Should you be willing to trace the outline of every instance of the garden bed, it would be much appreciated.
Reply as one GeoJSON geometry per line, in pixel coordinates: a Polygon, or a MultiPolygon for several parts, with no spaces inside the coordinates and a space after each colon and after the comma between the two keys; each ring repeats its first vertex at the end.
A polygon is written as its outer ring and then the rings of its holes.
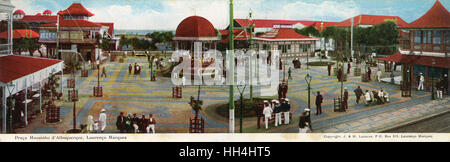
{"type": "Polygon", "coordinates": [[[334,65],[335,63],[334,62],[324,61],[316,61],[314,62],[308,62],[307,65],[312,66],[323,66],[334,65]]]}

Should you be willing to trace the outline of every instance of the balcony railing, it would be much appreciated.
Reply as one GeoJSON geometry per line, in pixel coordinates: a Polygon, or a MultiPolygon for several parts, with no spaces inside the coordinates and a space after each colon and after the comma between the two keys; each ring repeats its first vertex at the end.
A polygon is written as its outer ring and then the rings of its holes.
{"type": "Polygon", "coordinates": [[[416,43],[412,43],[412,47],[409,40],[401,40],[400,43],[400,49],[408,51],[415,51],[432,52],[443,53],[447,51],[450,51],[450,44],[444,45],[446,44],[430,44],[416,43]]]}

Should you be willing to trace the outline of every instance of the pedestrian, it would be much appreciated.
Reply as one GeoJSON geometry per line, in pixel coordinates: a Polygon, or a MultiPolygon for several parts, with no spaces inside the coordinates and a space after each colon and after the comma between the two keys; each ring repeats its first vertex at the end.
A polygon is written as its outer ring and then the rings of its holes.
{"type": "Polygon", "coordinates": [[[289,67],[288,72],[288,79],[291,80],[292,80],[292,74],[291,76],[292,72],[291,67],[289,67]]]}
{"type": "Polygon", "coordinates": [[[312,129],[312,125],[311,120],[310,109],[309,108],[305,108],[304,110],[305,116],[305,120],[307,124],[307,127],[308,125],[311,131],[312,129]]]}
{"type": "Polygon", "coordinates": [[[344,105],[345,109],[348,109],[348,101],[349,95],[347,87],[345,87],[344,90],[344,105]]]}
{"type": "Polygon", "coordinates": [[[92,115],[88,115],[87,122],[87,126],[86,128],[88,133],[93,133],[94,131],[94,126],[95,122],[93,117],[92,115]]]}
{"type": "Polygon", "coordinates": [[[317,91],[316,102],[316,109],[317,107],[316,115],[318,115],[322,114],[322,109],[321,105],[323,102],[323,97],[320,93],[320,91],[317,91]]]}
{"type": "Polygon", "coordinates": [[[380,99],[380,103],[383,104],[385,103],[385,99],[383,89],[380,89],[379,93],[378,91],[378,96],[380,99]]]}
{"type": "Polygon", "coordinates": [[[125,120],[125,128],[127,133],[133,133],[134,131],[132,120],[132,114],[130,113],[129,112],[125,120]]]}
{"type": "Polygon", "coordinates": [[[146,127],[147,128],[149,124],[148,125],[148,120],[147,120],[145,115],[143,114],[139,120],[138,126],[140,134],[141,133],[149,133],[146,131],[146,127]]]}
{"type": "Polygon", "coordinates": [[[330,62],[328,65],[328,76],[332,76],[331,75],[332,66],[330,62]]]}
{"type": "Polygon", "coordinates": [[[148,121],[149,119],[149,124],[147,128],[147,133],[150,133],[150,129],[154,135],[156,131],[155,130],[156,121],[153,117],[153,114],[149,114],[149,118],[148,121]]]}
{"type": "Polygon", "coordinates": [[[275,100],[271,101],[274,103],[273,113],[275,113],[275,127],[278,127],[276,126],[281,125],[281,104],[280,106],[279,101],[275,100]]]}
{"type": "Polygon", "coordinates": [[[369,65],[367,73],[368,75],[368,80],[371,81],[371,74],[372,72],[370,67],[369,65]]]}
{"type": "Polygon", "coordinates": [[[104,65],[102,68],[102,72],[101,77],[107,77],[106,68],[104,65]]]}
{"type": "Polygon", "coordinates": [[[284,113],[284,124],[286,124],[286,125],[290,123],[290,112],[291,106],[289,102],[289,100],[290,99],[286,98],[284,100],[285,103],[284,110],[282,109],[284,113]]]}
{"type": "Polygon", "coordinates": [[[125,125],[125,120],[124,113],[122,112],[119,113],[121,114],[117,117],[116,124],[117,129],[121,132],[119,133],[124,133],[126,132],[125,125]]]}
{"type": "Polygon", "coordinates": [[[308,126],[309,125],[306,121],[306,115],[307,113],[305,112],[304,111],[300,117],[299,124],[299,133],[309,133],[311,132],[308,126]]]}
{"type": "Polygon", "coordinates": [[[357,89],[354,90],[354,92],[356,96],[356,103],[359,104],[360,99],[363,94],[363,92],[361,88],[360,87],[359,85],[357,88],[357,89]]]}
{"type": "Polygon", "coordinates": [[[106,110],[104,109],[102,109],[100,114],[99,115],[99,125],[101,133],[104,133],[105,128],[106,130],[107,123],[107,119],[106,110]]]}
{"type": "Polygon", "coordinates": [[[443,93],[446,94],[448,93],[448,84],[449,86],[448,82],[448,78],[447,74],[444,74],[444,77],[442,81],[443,83],[442,82],[443,88],[443,93]]]}
{"type": "Polygon", "coordinates": [[[351,71],[351,62],[348,62],[347,74],[349,75],[351,71]]]}
{"type": "Polygon", "coordinates": [[[132,73],[133,68],[132,64],[129,64],[128,71],[130,76],[132,73]]]}
{"type": "Polygon", "coordinates": [[[377,74],[377,81],[380,82],[381,82],[382,73],[380,69],[378,69],[377,74]]]}
{"type": "Polygon", "coordinates": [[[133,132],[135,133],[139,133],[139,125],[138,125],[140,122],[139,118],[138,118],[136,113],[134,113],[132,119],[133,132]]]}
{"type": "Polygon", "coordinates": [[[270,128],[268,126],[269,119],[273,118],[272,117],[272,110],[268,101],[264,101],[264,106],[263,113],[265,117],[265,123],[266,129],[270,128]]]}
{"type": "Polygon", "coordinates": [[[419,83],[418,90],[423,90],[424,88],[424,84],[423,86],[424,80],[424,78],[423,73],[420,73],[419,78],[419,83]]]}
{"type": "Polygon", "coordinates": [[[364,102],[365,101],[366,106],[369,105],[370,102],[373,102],[371,100],[371,96],[369,91],[367,89],[364,96],[365,98],[364,102]]]}
{"type": "Polygon", "coordinates": [[[443,76],[439,82],[438,81],[436,88],[437,86],[437,92],[436,90],[437,95],[437,99],[442,99],[443,97],[443,92],[445,88],[444,83],[445,85],[445,79],[443,76]]]}

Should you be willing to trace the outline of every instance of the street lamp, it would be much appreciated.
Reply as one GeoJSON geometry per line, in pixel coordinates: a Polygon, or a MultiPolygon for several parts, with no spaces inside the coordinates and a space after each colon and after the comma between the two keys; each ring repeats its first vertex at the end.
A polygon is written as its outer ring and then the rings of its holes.
{"type": "Polygon", "coordinates": [[[310,101],[310,93],[311,87],[310,86],[312,78],[312,77],[309,73],[305,76],[305,80],[308,86],[308,108],[312,109],[311,108],[310,101]]]}
{"type": "Polygon", "coordinates": [[[12,114],[13,114],[12,112],[15,106],[14,106],[15,104],[13,100],[14,100],[12,96],[11,95],[15,88],[15,84],[14,84],[11,82],[7,84],[7,88],[9,93],[9,107],[10,105],[9,112],[9,123],[10,133],[13,133],[12,118],[13,118],[12,114]],[[12,90],[9,89],[12,87],[12,90]]]}
{"type": "Polygon", "coordinates": [[[237,86],[237,88],[240,94],[240,133],[244,132],[243,131],[243,112],[244,108],[243,101],[243,94],[246,88],[246,85],[242,84],[241,84],[237,86]],[[238,88],[240,87],[244,87],[242,89],[238,88]]]}
{"type": "Polygon", "coordinates": [[[431,96],[433,101],[434,100],[435,100],[434,86],[433,75],[433,70],[434,66],[436,63],[435,59],[432,59],[432,64],[431,68],[432,66],[431,71],[431,85],[432,83],[431,87],[432,91],[431,90],[432,94],[431,96]]]}

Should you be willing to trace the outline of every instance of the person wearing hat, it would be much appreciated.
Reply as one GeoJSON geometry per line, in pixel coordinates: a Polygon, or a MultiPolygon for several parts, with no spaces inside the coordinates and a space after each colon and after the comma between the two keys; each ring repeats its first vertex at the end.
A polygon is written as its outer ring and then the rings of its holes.
{"type": "Polygon", "coordinates": [[[344,90],[344,103],[345,109],[348,109],[348,105],[349,93],[347,87],[345,87],[344,90]]]}
{"type": "Polygon", "coordinates": [[[318,115],[322,113],[322,109],[321,105],[323,102],[323,97],[320,93],[320,91],[317,91],[316,102],[316,109],[317,107],[316,115],[318,115]]]}
{"type": "Polygon", "coordinates": [[[281,125],[281,107],[279,103],[279,101],[275,100],[272,101],[272,102],[274,106],[273,107],[273,113],[275,113],[275,127],[278,127],[276,126],[281,125]]]}
{"type": "Polygon", "coordinates": [[[99,115],[99,125],[101,133],[103,133],[107,125],[107,119],[106,110],[104,109],[102,109],[100,114],[99,115]]]}
{"type": "Polygon", "coordinates": [[[270,118],[271,120],[273,110],[271,109],[270,104],[268,101],[264,101],[264,107],[263,112],[265,119],[265,124],[267,130],[268,128],[268,124],[270,118]]]}
{"type": "Polygon", "coordinates": [[[311,133],[311,129],[310,128],[309,123],[306,122],[306,115],[305,117],[306,112],[305,112],[300,116],[299,127],[299,133],[311,133]]]}
{"type": "Polygon", "coordinates": [[[130,113],[129,112],[125,120],[125,128],[127,133],[133,133],[134,128],[133,130],[132,114],[130,113]]]}
{"type": "Polygon", "coordinates": [[[291,106],[289,102],[289,99],[287,98],[283,101],[285,101],[284,110],[283,109],[284,117],[284,122],[285,120],[284,124],[288,124],[290,123],[289,119],[291,106]]]}
{"type": "Polygon", "coordinates": [[[148,133],[146,130],[146,129],[149,124],[148,122],[149,122],[146,118],[146,117],[143,113],[140,119],[139,118],[138,128],[140,133],[148,133]]]}
{"type": "Polygon", "coordinates": [[[312,127],[310,115],[310,109],[309,108],[305,108],[304,111],[305,121],[306,121],[308,125],[306,126],[310,126],[309,127],[312,131],[312,127]]]}
{"type": "Polygon", "coordinates": [[[148,118],[149,123],[148,121],[149,124],[146,129],[147,129],[147,133],[150,133],[150,130],[154,135],[155,133],[155,127],[156,121],[153,117],[153,114],[149,114],[149,120],[148,118]]]}
{"type": "Polygon", "coordinates": [[[117,117],[116,124],[117,129],[121,132],[119,133],[124,133],[126,132],[125,125],[125,117],[123,112],[120,112],[120,115],[117,117]]]}
{"type": "Polygon", "coordinates": [[[419,83],[418,90],[424,90],[424,84],[423,86],[424,80],[424,78],[423,73],[420,73],[419,78],[419,83]]]}
{"type": "Polygon", "coordinates": [[[133,133],[139,133],[139,126],[138,124],[140,123],[140,119],[138,118],[136,113],[134,113],[132,119],[133,133]]]}

